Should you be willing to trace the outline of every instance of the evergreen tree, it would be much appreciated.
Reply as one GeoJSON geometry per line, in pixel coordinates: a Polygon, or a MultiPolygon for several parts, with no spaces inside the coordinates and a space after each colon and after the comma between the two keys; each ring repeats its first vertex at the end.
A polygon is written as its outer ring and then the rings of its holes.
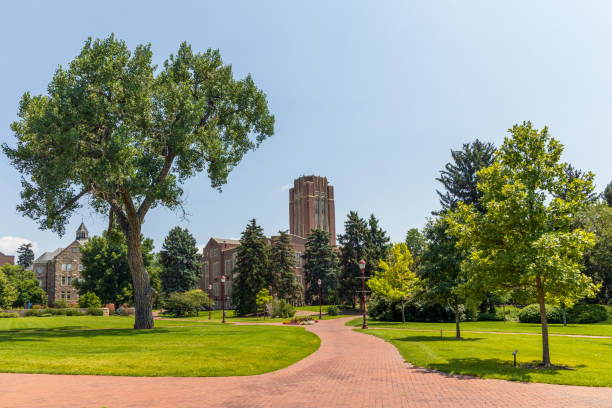
{"type": "Polygon", "coordinates": [[[237,248],[237,258],[235,267],[233,271],[237,276],[234,282],[233,293],[233,297],[236,307],[236,313],[243,315],[257,312],[256,299],[257,293],[262,289],[269,286],[271,280],[268,256],[269,251],[266,238],[263,233],[263,229],[257,225],[256,220],[252,219],[247,226],[241,237],[240,241],[241,245],[237,248]]]}
{"type": "Polygon", "coordinates": [[[405,241],[409,251],[412,255],[415,265],[417,269],[420,264],[421,257],[425,248],[425,238],[421,232],[416,228],[412,228],[407,232],[405,241]]]}
{"type": "Polygon", "coordinates": [[[387,235],[386,231],[380,228],[378,219],[371,213],[368,223],[368,232],[365,241],[365,253],[366,267],[365,272],[369,275],[378,269],[381,260],[385,260],[390,250],[394,246],[390,243],[390,239],[387,235]]]}
{"type": "Polygon", "coordinates": [[[603,193],[602,194],[603,198],[609,207],[612,207],[612,180],[606,187],[603,193]]]}
{"type": "Polygon", "coordinates": [[[302,287],[298,281],[295,272],[296,262],[289,234],[285,231],[279,231],[280,235],[278,239],[272,241],[270,252],[270,259],[271,283],[273,288],[277,293],[278,298],[299,303],[302,297],[302,287]]]}
{"type": "Polygon", "coordinates": [[[169,232],[160,251],[161,275],[162,290],[167,294],[174,292],[184,292],[198,288],[198,284],[202,274],[201,256],[197,247],[195,238],[191,235],[187,229],[183,229],[177,226],[169,232]]]}
{"type": "Polygon", "coordinates": [[[474,204],[478,210],[482,210],[479,202],[481,194],[477,188],[478,179],[477,172],[482,169],[490,166],[493,162],[496,149],[492,143],[484,143],[477,139],[473,142],[464,144],[462,150],[451,150],[453,161],[446,164],[445,169],[440,171],[440,177],[435,180],[443,184],[445,191],[441,192],[437,190],[442,208],[442,212],[455,208],[458,202],[463,202],[467,204],[474,204]]]}
{"type": "Polygon", "coordinates": [[[338,294],[340,301],[351,304],[355,309],[357,291],[361,290],[361,283],[359,279],[361,275],[358,263],[361,259],[366,259],[366,243],[369,233],[368,226],[364,220],[358,216],[358,212],[350,211],[344,224],[345,229],[345,233],[338,236],[338,242],[340,246],[340,258],[339,262],[340,270],[338,294]]]}
{"type": "Polygon", "coordinates": [[[305,300],[307,304],[312,304],[318,301],[318,280],[321,279],[322,303],[328,304],[335,303],[337,299],[338,275],[338,267],[336,254],[330,244],[330,238],[328,232],[321,230],[313,230],[311,234],[307,236],[306,249],[304,255],[306,262],[304,266],[306,283],[305,300]]]}
{"type": "Polygon", "coordinates": [[[34,260],[34,253],[32,249],[32,243],[24,243],[17,249],[18,257],[17,264],[22,266],[26,269],[31,266],[34,260]]]}

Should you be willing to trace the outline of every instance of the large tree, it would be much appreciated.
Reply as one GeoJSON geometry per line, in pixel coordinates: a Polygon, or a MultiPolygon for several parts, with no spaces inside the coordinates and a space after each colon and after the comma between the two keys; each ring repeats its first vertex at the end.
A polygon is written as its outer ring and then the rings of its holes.
{"type": "Polygon", "coordinates": [[[263,233],[263,229],[257,224],[255,219],[252,219],[247,226],[240,239],[240,245],[237,250],[236,264],[233,273],[236,277],[233,286],[233,297],[236,307],[236,312],[241,315],[255,313],[257,310],[256,300],[257,294],[261,289],[266,288],[270,285],[271,277],[268,257],[269,251],[267,240],[263,233]]]}
{"type": "Polygon", "coordinates": [[[17,296],[13,303],[13,306],[22,307],[26,306],[30,302],[36,304],[42,304],[45,293],[41,287],[33,271],[25,269],[20,265],[15,265],[5,264],[0,267],[0,270],[9,281],[11,285],[16,289],[17,296]]]}
{"type": "Polygon", "coordinates": [[[309,236],[308,234],[304,258],[306,262],[304,266],[305,280],[305,299],[306,303],[311,304],[318,300],[319,295],[318,280],[321,279],[322,303],[327,304],[335,303],[337,300],[338,278],[338,266],[336,253],[330,244],[330,240],[329,233],[323,230],[313,230],[309,236]]]}
{"type": "Polygon", "coordinates": [[[425,238],[421,232],[416,228],[412,228],[407,231],[405,242],[413,258],[415,265],[418,267],[420,264],[421,257],[426,247],[426,242],[425,238]]]}
{"type": "MultiPolygon", "coordinates": [[[[117,307],[122,304],[132,304],[134,295],[128,260],[128,248],[124,234],[115,226],[109,231],[104,231],[102,236],[94,236],[81,246],[81,262],[83,266],[81,273],[81,278],[74,283],[81,296],[89,292],[95,293],[100,299],[103,304],[113,304],[117,307]]],[[[153,261],[153,240],[142,238],[141,246],[144,267],[151,273],[150,267],[153,261]]]]}
{"type": "Polygon", "coordinates": [[[379,224],[379,220],[372,213],[368,220],[368,227],[365,239],[365,249],[366,271],[369,275],[378,269],[381,259],[386,259],[389,252],[393,245],[391,243],[386,231],[381,228],[379,224]]]}
{"type": "Polygon", "coordinates": [[[207,171],[212,187],[219,188],[226,183],[228,175],[248,151],[254,149],[266,138],[273,134],[274,117],[269,113],[265,94],[256,87],[250,75],[240,80],[235,79],[230,65],[224,65],[218,49],[195,54],[187,43],[181,44],[176,55],[171,55],[159,69],[152,63],[151,45],[139,45],[131,53],[125,43],[112,35],[105,39],[87,40],[81,52],[66,68],[60,66],[55,72],[45,95],[32,96],[28,92],[22,96],[18,114],[20,119],[11,125],[18,143],[15,149],[3,144],[3,150],[13,164],[22,174],[22,201],[17,210],[39,222],[40,228],[53,230],[62,235],[70,216],[80,205],[80,199],[88,198],[92,208],[101,213],[113,213],[127,241],[129,264],[132,278],[136,311],[135,328],[152,328],[152,290],[142,257],[141,228],[148,211],[159,204],[173,209],[181,206],[184,181],[203,171],[207,171]]]}
{"type": "Polygon", "coordinates": [[[588,231],[594,234],[596,238],[596,243],[594,247],[587,252],[585,257],[586,263],[585,273],[595,282],[601,284],[601,288],[598,293],[598,299],[601,303],[608,304],[612,296],[612,208],[603,203],[588,207],[590,208],[580,214],[578,225],[588,231]]]}
{"type": "Polygon", "coordinates": [[[357,291],[361,290],[361,284],[359,279],[361,275],[358,262],[366,257],[366,241],[369,232],[367,223],[354,211],[350,211],[344,224],[344,234],[338,236],[338,241],[340,248],[340,254],[339,265],[340,269],[338,293],[341,301],[351,303],[355,309],[355,298],[357,291]]]}
{"type": "Polygon", "coordinates": [[[302,298],[302,286],[298,281],[295,273],[296,263],[295,254],[291,245],[291,239],[289,235],[286,231],[279,231],[279,238],[272,240],[269,257],[272,282],[272,288],[276,291],[278,298],[294,302],[299,302],[302,298]]]}
{"type": "Polygon", "coordinates": [[[493,291],[515,290],[525,299],[536,299],[540,306],[542,333],[542,360],[545,367],[551,366],[548,339],[548,329],[545,305],[547,301],[569,305],[578,298],[593,294],[596,288],[589,277],[582,273],[582,254],[594,244],[594,235],[573,226],[577,214],[589,204],[586,192],[594,176],[589,172],[584,178],[567,179],[565,172],[567,165],[560,162],[563,146],[549,135],[547,127],[538,132],[529,121],[512,127],[492,166],[479,172],[479,191],[482,195],[480,203],[485,211],[479,211],[475,205],[459,204],[456,211],[447,216],[451,231],[459,240],[458,245],[469,254],[461,265],[468,277],[468,284],[481,285],[493,291]],[[565,199],[559,198],[565,191],[565,199]]]}
{"type": "Polygon", "coordinates": [[[451,154],[453,161],[446,164],[445,169],[440,171],[440,177],[435,179],[444,185],[444,191],[437,191],[442,208],[442,212],[455,208],[459,202],[472,203],[479,209],[481,209],[479,202],[482,193],[477,189],[478,178],[478,171],[489,166],[493,163],[495,152],[495,146],[491,143],[484,143],[477,139],[473,142],[464,144],[462,150],[451,150],[451,154]]]}
{"type": "Polygon", "coordinates": [[[170,231],[165,239],[160,255],[160,261],[162,268],[160,276],[163,290],[166,294],[177,291],[184,292],[198,288],[198,284],[202,274],[201,269],[201,256],[197,247],[195,238],[191,235],[187,229],[183,229],[179,227],[175,227],[170,231]]]}
{"type": "Polygon", "coordinates": [[[18,259],[17,264],[22,266],[27,269],[27,268],[32,265],[35,256],[32,247],[32,243],[25,243],[20,245],[17,251],[18,255],[18,259]]]}
{"type": "Polygon", "coordinates": [[[18,291],[11,282],[9,278],[4,273],[3,269],[0,269],[0,309],[5,309],[10,308],[17,298],[18,296],[18,291]]]}
{"type": "Polygon", "coordinates": [[[603,193],[602,192],[602,197],[607,204],[608,206],[612,207],[612,180],[606,187],[603,193]]]}

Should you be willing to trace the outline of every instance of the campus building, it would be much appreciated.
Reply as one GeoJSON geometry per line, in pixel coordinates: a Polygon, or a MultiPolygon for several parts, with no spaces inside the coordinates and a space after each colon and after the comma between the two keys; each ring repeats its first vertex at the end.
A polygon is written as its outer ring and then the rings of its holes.
{"type": "Polygon", "coordinates": [[[80,248],[88,239],[88,230],[82,222],[76,233],[76,238],[71,244],[64,248],[59,248],[51,252],[46,252],[34,261],[33,265],[33,269],[40,285],[47,294],[48,304],[50,307],[57,299],[64,299],[69,303],[75,303],[78,299],[78,292],[73,285],[80,277],[82,269],[80,248]]]}
{"type": "Polygon", "coordinates": [[[14,265],[14,256],[5,255],[4,253],[0,252],[0,266],[7,264],[14,265]]]}

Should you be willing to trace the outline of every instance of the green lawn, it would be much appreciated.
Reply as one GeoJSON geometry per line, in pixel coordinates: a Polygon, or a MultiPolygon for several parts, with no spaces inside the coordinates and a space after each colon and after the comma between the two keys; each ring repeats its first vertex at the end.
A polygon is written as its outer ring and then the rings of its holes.
{"type": "MultiPolygon", "coordinates": [[[[234,316],[233,310],[228,310],[226,313],[226,321],[229,322],[258,323],[265,323],[289,321],[292,318],[275,318],[253,317],[244,317],[234,316]]],[[[172,316],[161,316],[165,319],[171,319],[177,321],[201,321],[203,322],[208,321],[209,313],[207,312],[200,312],[199,316],[195,316],[175,318],[172,316]]],[[[212,313],[212,322],[218,322],[222,320],[222,311],[218,310],[214,310],[212,313]]],[[[347,317],[342,315],[332,316],[323,315],[321,320],[326,320],[344,317],[347,317]]],[[[317,313],[311,313],[318,321],[318,307],[317,309],[317,313]]],[[[299,309],[302,310],[309,310],[307,309],[299,309]]]]}
{"type": "Polygon", "coordinates": [[[464,333],[464,340],[455,340],[449,332],[441,341],[439,333],[425,332],[414,332],[406,330],[371,330],[358,330],[382,338],[397,347],[404,359],[414,365],[451,373],[519,381],[594,386],[612,386],[612,339],[550,337],[551,358],[554,365],[566,366],[570,369],[546,370],[526,367],[521,365],[537,365],[541,359],[541,337],[528,335],[478,334],[464,333]],[[518,349],[518,367],[513,367],[513,357],[511,353],[518,349]]]}
{"type": "Polygon", "coordinates": [[[10,372],[150,376],[222,376],[259,374],[279,369],[290,365],[312,353],[319,347],[320,338],[302,328],[265,326],[241,326],[179,321],[155,321],[156,328],[152,330],[132,330],[133,319],[128,317],[58,317],[0,319],[0,372],[10,372]]]}
{"type": "MultiPolygon", "coordinates": [[[[471,322],[461,322],[461,331],[515,332],[522,333],[541,333],[541,324],[535,324],[512,322],[471,322]]],[[[600,336],[612,336],[612,321],[592,324],[568,324],[566,328],[561,324],[549,324],[549,333],[554,334],[595,335],[600,336]]],[[[437,331],[439,336],[439,330],[449,331],[454,333],[455,329],[455,323],[437,323],[415,322],[408,322],[404,325],[400,322],[391,322],[368,320],[368,326],[374,328],[392,328],[418,330],[433,330],[437,331]]],[[[362,319],[357,317],[346,324],[357,327],[361,325],[362,319]]]]}

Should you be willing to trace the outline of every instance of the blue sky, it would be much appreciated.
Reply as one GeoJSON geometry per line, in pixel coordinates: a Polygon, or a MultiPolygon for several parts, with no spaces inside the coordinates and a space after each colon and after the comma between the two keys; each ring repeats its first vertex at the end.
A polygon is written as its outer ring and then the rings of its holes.
{"type": "MultiPolygon", "coordinates": [[[[612,5],[608,2],[517,1],[513,2],[469,1],[430,2],[286,1],[173,1],[13,2],[0,5],[3,62],[0,67],[0,142],[15,143],[8,125],[16,119],[17,104],[23,92],[44,93],[55,68],[76,56],[87,36],[104,37],[113,32],[133,49],[138,44],[151,42],[155,61],[160,64],[186,40],[196,49],[217,48],[239,77],[251,73],[259,87],[265,91],[276,120],[275,133],[233,171],[221,194],[211,188],[204,173],[185,185],[187,216],[158,208],[148,214],[143,230],[160,247],[165,235],[176,224],[190,229],[200,245],[212,237],[238,237],[249,219],[255,217],[269,235],[288,228],[288,186],[297,176],[309,174],[325,175],[335,187],[337,231],[342,232],[347,211],[356,210],[364,217],[373,212],[395,242],[403,239],[408,228],[423,226],[431,211],[438,208],[435,177],[450,157],[450,150],[476,138],[500,144],[511,125],[529,119],[538,127],[549,125],[552,134],[566,146],[564,160],[595,173],[598,192],[612,179],[612,131],[609,122],[612,112],[612,5]]],[[[3,154],[0,158],[2,185],[0,203],[0,251],[9,252],[23,239],[34,242],[38,254],[68,244],[82,218],[92,234],[100,234],[107,222],[85,208],[72,218],[66,237],[38,229],[35,222],[16,213],[20,187],[19,176],[3,154]]]]}

